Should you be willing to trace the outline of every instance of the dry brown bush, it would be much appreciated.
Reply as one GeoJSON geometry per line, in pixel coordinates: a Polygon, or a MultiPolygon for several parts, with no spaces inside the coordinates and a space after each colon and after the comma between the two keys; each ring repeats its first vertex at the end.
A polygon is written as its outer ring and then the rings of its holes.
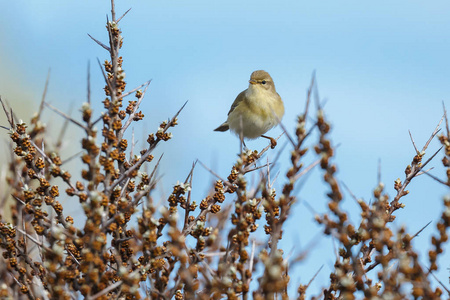
{"type": "MultiPolygon", "coordinates": [[[[393,232],[389,224],[395,221],[395,211],[404,206],[402,199],[410,182],[423,172],[432,158],[443,153],[438,151],[424,160],[430,140],[438,136],[444,150],[442,162],[446,169],[445,179],[434,178],[439,183],[450,187],[450,145],[448,120],[444,113],[445,126],[440,135],[438,126],[422,149],[416,148],[416,154],[405,170],[405,179],[395,181],[396,195],[390,200],[381,182],[373,191],[373,203],[358,200],[362,217],[360,223],[354,224],[340,206],[343,197],[340,184],[335,177],[336,167],[332,162],[334,149],[329,136],[330,126],[319,103],[312,103],[313,78],[307,97],[304,111],[299,114],[294,136],[286,133],[291,150],[290,167],[284,177],[282,190],[275,191],[269,178],[270,164],[256,165],[269,146],[260,151],[243,151],[225,179],[215,181],[212,192],[199,201],[191,198],[192,173],[174,187],[166,202],[159,206],[153,201],[152,192],[159,183],[155,175],[159,164],[153,157],[154,149],[172,138],[170,131],[177,124],[179,111],[148,136],[146,149],[139,150],[123,136],[132,123],[140,121],[144,116],[138,108],[146,93],[149,82],[127,92],[122,69],[122,58],[119,53],[123,41],[119,24],[112,4],[112,15],[107,24],[109,45],[94,40],[111,55],[101,66],[105,81],[104,111],[100,117],[93,115],[90,102],[82,105],[82,121],[71,118],[43,101],[38,113],[28,124],[18,121],[12,110],[4,105],[10,128],[12,159],[9,165],[8,189],[2,193],[2,211],[11,210],[11,221],[0,221],[0,245],[3,250],[3,258],[0,263],[1,278],[0,299],[71,299],[83,297],[90,299],[262,299],[289,298],[287,292],[290,281],[289,268],[284,251],[279,246],[286,220],[292,217],[290,210],[296,198],[293,194],[294,185],[315,166],[321,168],[327,189],[329,211],[315,218],[323,226],[324,234],[333,236],[340,249],[327,287],[317,293],[317,298],[332,299],[438,299],[450,297],[443,281],[440,288],[431,284],[434,271],[438,269],[437,259],[448,239],[446,231],[450,223],[450,198],[444,198],[444,209],[429,247],[429,266],[422,265],[411,242],[413,237],[403,228],[393,232]],[[41,112],[46,105],[77,126],[84,135],[81,144],[83,168],[80,181],[73,180],[71,170],[64,170],[58,144],[50,150],[46,128],[41,123],[41,112]],[[78,199],[85,216],[84,226],[76,228],[73,217],[66,214],[59,200],[67,197],[78,199]],[[255,253],[254,235],[259,230],[264,230],[270,241],[259,254],[255,253]],[[256,171],[261,173],[259,183],[250,187],[245,174],[256,171]],[[315,152],[316,160],[304,166],[307,151],[315,152]],[[153,171],[147,173],[142,170],[148,164],[153,171]],[[124,103],[124,99],[135,95],[135,99],[124,103]],[[100,133],[95,130],[96,124],[102,128],[100,133]],[[10,206],[7,201],[12,196],[14,200],[10,206]],[[307,118],[315,119],[309,126],[307,118]],[[262,221],[265,228],[257,229],[262,221]]],[[[304,299],[310,282],[299,286],[296,298],[304,299]]]]}

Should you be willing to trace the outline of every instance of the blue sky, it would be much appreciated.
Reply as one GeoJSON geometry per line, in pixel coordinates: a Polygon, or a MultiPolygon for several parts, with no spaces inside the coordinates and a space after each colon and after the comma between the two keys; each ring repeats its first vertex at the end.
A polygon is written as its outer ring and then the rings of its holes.
{"type": "MultiPolygon", "coordinates": [[[[316,71],[320,98],[326,100],[325,111],[333,126],[332,137],[334,143],[338,145],[336,161],[339,167],[338,177],[359,197],[369,200],[377,181],[377,165],[381,160],[382,179],[389,194],[394,195],[393,180],[404,177],[403,171],[414,155],[408,132],[412,133],[419,148],[424,144],[443,114],[442,103],[449,107],[450,84],[450,3],[446,1],[378,1],[372,4],[356,1],[229,1],[221,3],[206,1],[117,1],[118,15],[132,7],[127,17],[120,22],[125,42],[122,51],[129,89],[149,79],[153,80],[142,106],[146,119],[134,127],[139,141],[145,132],[155,131],[160,121],[173,115],[185,101],[190,100],[179,118],[180,126],[173,129],[174,139],[157,151],[165,153],[163,162],[165,194],[174,183],[185,178],[193,161],[199,159],[225,178],[236,158],[239,144],[235,135],[211,131],[225,120],[229,107],[238,93],[245,89],[251,72],[260,68],[270,72],[287,108],[283,124],[292,131],[295,125],[295,118],[303,107],[312,72],[316,71]]],[[[106,15],[110,10],[108,1],[38,1],[0,1],[0,95],[24,111],[23,117],[37,109],[49,67],[52,72],[47,100],[65,111],[72,105],[79,108],[86,99],[86,64],[91,61],[92,95],[97,114],[101,111],[103,81],[95,59],[107,59],[107,53],[88,38],[87,33],[102,41],[108,41],[105,27],[106,15]]],[[[413,234],[429,221],[434,221],[416,240],[426,264],[427,243],[442,208],[442,197],[449,191],[426,176],[419,176],[410,186],[410,194],[405,199],[406,208],[398,212],[393,228],[398,228],[404,223],[413,234]]],[[[320,235],[321,229],[314,224],[311,213],[301,202],[292,209],[296,216],[287,224],[284,245],[295,252],[320,235]]],[[[293,284],[299,279],[306,283],[321,265],[326,264],[316,282],[317,287],[325,285],[334,259],[329,240],[320,237],[308,260],[294,268],[293,284]]],[[[299,197],[321,212],[326,210],[325,190],[320,190],[320,173],[315,170],[299,192],[299,197]]],[[[199,200],[206,195],[210,174],[200,167],[195,172],[194,186],[199,200]]],[[[448,250],[442,256],[439,278],[447,283],[450,257],[448,250]]],[[[343,204],[358,220],[358,211],[353,200],[347,196],[343,204]]],[[[444,177],[439,155],[431,164],[435,176],[444,177]]],[[[266,145],[265,139],[247,143],[251,149],[260,149],[266,145]]],[[[59,124],[60,118],[48,113],[50,124],[59,124]]],[[[438,149],[440,144],[433,142],[428,153],[438,149]]],[[[278,127],[269,133],[275,136],[281,132],[278,127]]],[[[288,148],[282,155],[287,162],[288,148]]],[[[267,155],[272,159],[276,152],[272,151],[267,155]]],[[[280,174],[278,185],[284,180],[280,174]]]]}

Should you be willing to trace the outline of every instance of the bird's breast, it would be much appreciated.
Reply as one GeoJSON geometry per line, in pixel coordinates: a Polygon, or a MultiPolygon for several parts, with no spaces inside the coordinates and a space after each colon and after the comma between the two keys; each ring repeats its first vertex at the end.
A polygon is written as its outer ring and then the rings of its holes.
{"type": "Polygon", "coordinates": [[[271,119],[275,117],[274,113],[280,121],[284,114],[284,106],[280,96],[274,91],[258,88],[249,88],[246,92],[246,104],[250,110],[251,110],[262,118],[265,119],[271,119]]]}

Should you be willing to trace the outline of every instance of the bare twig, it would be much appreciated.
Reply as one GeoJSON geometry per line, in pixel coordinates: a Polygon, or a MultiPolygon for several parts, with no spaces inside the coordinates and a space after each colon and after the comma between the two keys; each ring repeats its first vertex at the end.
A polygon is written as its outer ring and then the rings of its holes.
{"type": "Polygon", "coordinates": [[[429,176],[436,181],[442,184],[449,186],[449,183],[444,181],[433,175],[427,172],[425,174],[429,176]]]}
{"type": "MultiPolygon", "coordinates": [[[[188,222],[190,210],[191,196],[191,189],[189,189],[188,195],[186,200],[185,209],[185,215],[183,229],[184,231],[188,225],[189,222],[188,222]]],[[[184,183],[186,184],[188,181],[189,179],[189,184],[190,188],[192,188],[193,172],[195,167],[198,160],[192,164],[192,167],[184,183]]]]}
{"type": "Polygon", "coordinates": [[[417,232],[411,237],[414,238],[418,236],[424,229],[432,223],[432,221],[429,222],[424,226],[417,232]]]}
{"type": "Polygon", "coordinates": [[[419,150],[417,148],[413,138],[410,130],[408,130],[410,138],[416,152],[416,154],[420,154],[419,150]]]}
{"type": "Polygon", "coordinates": [[[341,183],[343,186],[355,201],[357,203],[359,203],[360,199],[358,199],[345,183],[342,180],[341,183]]]}
{"type": "MultiPolygon", "coordinates": [[[[109,81],[104,69],[99,59],[97,57],[97,61],[100,68],[101,69],[104,80],[107,85],[110,92],[111,93],[113,93],[113,87],[111,85],[110,81],[109,81]]],[[[113,96],[114,96],[114,94],[110,94],[113,96]]],[[[113,83],[114,85],[114,80],[113,83]]]]}
{"type": "Polygon", "coordinates": [[[305,104],[305,109],[304,111],[305,121],[308,114],[309,107],[311,96],[312,91],[315,84],[316,78],[315,69],[312,74],[311,81],[310,85],[307,91],[307,100],[305,104]]]}
{"type": "Polygon", "coordinates": [[[420,171],[418,174],[417,172],[417,176],[419,176],[423,174],[425,174],[429,172],[435,168],[433,167],[430,168],[424,171],[420,171]]]}
{"type": "Polygon", "coordinates": [[[0,95],[0,102],[7,118],[9,124],[10,124],[12,130],[15,127],[14,122],[14,120],[12,111],[11,109],[9,113],[8,110],[5,106],[5,104],[0,95]]]}
{"type": "Polygon", "coordinates": [[[282,129],[283,129],[283,133],[285,133],[288,138],[288,139],[293,146],[295,147],[296,144],[295,143],[293,139],[289,134],[286,128],[281,121],[279,124],[282,129]]]}
{"type": "Polygon", "coordinates": [[[91,89],[90,74],[91,76],[90,71],[90,61],[88,61],[87,72],[87,101],[89,104],[90,106],[91,102],[91,89]]]}
{"type": "Polygon", "coordinates": [[[439,122],[435,129],[426,143],[423,148],[422,151],[423,153],[428,147],[428,146],[433,138],[438,134],[441,129],[439,128],[441,124],[445,117],[444,115],[439,122]]]}
{"type": "Polygon", "coordinates": [[[447,293],[449,296],[450,294],[450,289],[445,286],[441,281],[442,280],[440,280],[433,274],[432,270],[427,267],[427,268],[429,271],[429,272],[435,279],[444,289],[447,293]]]}
{"type": "MultiPolygon", "coordinates": [[[[129,91],[117,97],[118,100],[122,99],[132,94],[137,91],[141,88],[145,86],[145,88],[143,92],[141,98],[140,96],[140,101],[138,101],[139,104],[142,100],[148,87],[152,80],[148,80],[148,81],[129,91]]],[[[138,104],[136,107],[137,107],[140,105],[138,104]]]]}
{"type": "Polygon", "coordinates": [[[316,166],[320,163],[321,159],[320,158],[318,159],[309,165],[300,172],[294,177],[294,181],[296,181],[309,172],[316,166]]]}
{"type": "Polygon", "coordinates": [[[381,182],[381,159],[378,159],[377,174],[377,184],[380,184],[381,182]]]}
{"type": "Polygon", "coordinates": [[[46,96],[49,82],[50,74],[50,68],[47,75],[47,76],[43,93],[41,101],[38,112],[36,120],[39,120],[41,116],[42,111],[44,106],[46,96]]]}
{"type": "MultiPolygon", "coordinates": [[[[249,268],[250,272],[253,272],[253,268],[255,253],[255,248],[256,242],[254,239],[252,242],[252,245],[250,257],[249,268]]],[[[249,277],[248,280],[248,285],[251,281],[251,277],[249,277]]]]}
{"type": "Polygon", "coordinates": [[[228,180],[223,179],[223,178],[212,170],[199,160],[198,159],[198,163],[200,163],[200,165],[201,165],[214,176],[220,180],[226,185],[230,185],[231,187],[231,185],[228,181],[228,180]]]}
{"type": "Polygon", "coordinates": [[[317,276],[322,269],[324,265],[322,265],[310,280],[306,286],[305,290],[307,289],[317,276]]]}
{"type": "Polygon", "coordinates": [[[71,122],[80,127],[86,131],[89,129],[82,124],[66,114],[58,109],[49,104],[50,103],[44,102],[45,106],[49,107],[52,110],[67,120],[71,122]]]}
{"type": "MultiPolygon", "coordinates": [[[[61,129],[58,138],[57,137],[56,148],[59,149],[62,145],[64,136],[67,131],[68,126],[69,122],[69,119],[65,118],[63,125],[62,124],[61,129]]],[[[72,110],[73,104],[72,104],[69,109],[68,115],[70,116],[72,110]]]]}
{"type": "Polygon", "coordinates": [[[446,109],[444,102],[441,104],[443,104],[444,116],[446,122],[446,126],[447,136],[448,137],[450,136],[450,132],[448,119],[446,109]]]}
{"type": "Polygon", "coordinates": [[[89,34],[87,34],[90,38],[103,48],[109,52],[111,51],[110,47],[109,47],[93,37],[89,34]]]}
{"type": "Polygon", "coordinates": [[[424,163],[423,164],[421,168],[422,169],[440,152],[443,147],[442,145],[428,160],[424,163]]]}
{"type": "Polygon", "coordinates": [[[125,15],[132,9],[130,7],[121,17],[117,19],[116,23],[119,23],[122,18],[126,16],[125,15]]]}

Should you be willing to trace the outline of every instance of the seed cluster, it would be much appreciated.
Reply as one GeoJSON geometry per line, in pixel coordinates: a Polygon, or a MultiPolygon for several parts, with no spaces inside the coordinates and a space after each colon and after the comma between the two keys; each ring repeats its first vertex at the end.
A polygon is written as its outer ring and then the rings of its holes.
{"type": "MultiPolygon", "coordinates": [[[[402,294],[401,287],[411,283],[413,288],[410,294],[415,298],[422,297],[426,299],[440,299],[442,292],[440,288],[432,288],[428,274],[418,260],[418,255],[411,245],[413,237],[402,227],[394,233],[387,225],[395,220],[394,212],[406,206],[399,200],[410,193],[405,188],[423,169],[429,161],[421,163],[429,142],[415,155],[405,171],[406,176],[403,182],[398,178],[394,183],[394,189],[398,192],[390,203],[389,197],[384,191],[384,184],[380,182],[373,192],[374,199],[371,205],[361,199],[356,199],[361,209],[361,221],[357,226],[352,223],[346,213],[342,211],[339,204],[343,197],[337,181],[334,176],[337,168],[329,162],[334,153],[330,147],[331,143],[327,138],[329,126],[323,118],[323,114],[319,111],[320,142],[315,151],[322,156],[320,167],[325,171],[324,180],[330,188],[328,207],[332,215],[324,214],[315,219],[325,226],[324,230],[325,234],[332,235],[340,242],[339,256],[334,264],[335,270],[330,276],[331,286],[323,292],[326,299],[356,299],[355,295],[358,291],[363,293],[369,299],[377,297],[380,293],[393,299],[403,299],[410,293],[402,294]],[[376,280],[367,274],[374,269],[378,270],[376,280]],[[392,269],[392,262],[398,263],[398,268],[392,269]]],[[[447,237],[445,231],[446,225],[441,223],[437,225],[445,241],[447,237]]],[[[433,264],[432,255],[430,250],[431,270],[436,270],[437,266],[433,264]]],[[[431,244],[435,245],[440,244],[434,237],[431,244]]],[[[438,127],[430,137],[437,135],[438,127]]],[[[299,291],[304,292],[304,286],[301,286],[299,291]]],[[[435,253],[443,253],[437,249],[435,253]]]]}

